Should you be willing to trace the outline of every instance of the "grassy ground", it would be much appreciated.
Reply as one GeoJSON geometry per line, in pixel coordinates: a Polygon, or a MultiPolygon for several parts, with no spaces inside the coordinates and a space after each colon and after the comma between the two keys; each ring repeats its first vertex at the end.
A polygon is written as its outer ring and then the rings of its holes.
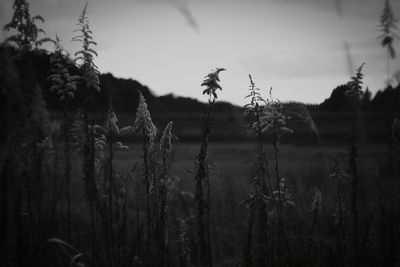
{"type": "MultiPolygon", "coordinates": [[[[210,143],[210,156],[215,166],[213,172],[211,188],[211,210],[214,256],[222,261],[231,260],[241,255],[245,239],[247,212],[245,207],[240,206],[240,202],[244,199],[249,190],[248,184],[250,169],[255,156],[255,145],[251,143],[210,143]]],[[[296,206],[290,209],[285,220],[288,235],[307,235],[311,226],[310,209],[315,186],[320,189],[322,194],[322,207],[320,224],[317,228],[317,237],[329,241],[334,230],[334,221],[333,216],[335,205],[335,184],[329,176],[329,169],[334,159],[337,159],[347,167],[347,153],[344,147],[330,147],[324,148],[288,145],[281,145],[280,150],[280,157],[281,175],[289,181],[289,189],[292,193],[296,206]]],[[[372,145],[360,148],[361,198],[370,203],[366,206],[372,208],[376,202],[375,198],[377,185],[376,176],[376,171],[387,159],[387,148],[382,145],[372,145]]],[[[199,144],[180,144],[176,146],[175,160],[172,167],[171,176],[179,178],[177,185],[177,191],[186,192],[185,196],[189,196],[188,201],[189,210],[193,212],[194,206],[190,196],[194,191],[195,161],[199,148],[199,144]]],[[[115,167],[123,174],[127,173],[137,161],[138,163],[137,174],[131,182],[129,207],[132,220],[134,216],[135,202],[136,193],[134,189],[136,179],[140,179],[139,173],[142,153],[140,144],[130,144],[128,151],[116,152],[115,167]]],[[[73,211],[84,217],[86,207],[83,194],[82,177],[79,158],[75,158],[73,174],[73,207],[82,207],[73,211]]],[[[171,194],[170,211],[175,220],[185,215],[179,210],[174,210],[179,199],[176,194],[171,194]]],[[[171,233],[178,229],[173,220],[171,220],[171,233]]],[[[267,152],[272,164],[272,150],[267,146],[267,152]]],[[[390,184],[386,183],[386,188],[390,191],[390,184]]]]}
{"type": "MultiPolygon", "coordinates": [[[[280,148],[280,163],[282,175],[298,186],[307,189],[313,186],[320,186],[324,181],[328,179],[328,169],[332,162],[336,158],[344,164],[347,164],[347,153],[344,147],[332,147],[324,148],[289,145],[282,145],[280,148]]],[[[210,145],[210,156],[218,174],[214,179],[214,183],[222,185],[226,182],[232,183],[243,191],[247,191],[243,187],[247,182],[251,165],[255,157],[256,146],[251,143],[217,143],[210,145]]],[[[181,185],[183,189],[188,190],[193,189],[193,185],[194,174],[189,173],[194,170],[194,162],[199,150],[199,144],[180,144],[176,146],[175,159],[171,173],[181,178],[181,185]]],[[[387,148],[382,145],[372,145],[361,149],[360,156],[360,160],[362,176],[367,180],[372,179],[376,168],[387,155],[387,148]]],[[[126,151],[117,152],[115,163],[116,167],[123,173],[129,171],[135,161],[140,162],[142,153],[140,144],[129,144],[130,150],[126,151]]],[[[270,161],[272,161],[272,151],[267,148],[267,151],[270,161]]]]}

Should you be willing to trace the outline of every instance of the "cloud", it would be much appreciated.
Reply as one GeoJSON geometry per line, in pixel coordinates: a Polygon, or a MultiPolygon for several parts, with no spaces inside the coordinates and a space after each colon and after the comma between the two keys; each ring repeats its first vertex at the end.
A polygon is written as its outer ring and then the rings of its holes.
{"type": "Polygon", "coordinates": [[[193,15],[192,11],[189,9],[188,2],[185,0],[138,0],[139,2],[147,4],[155,4],[153,3],[160,4],[165,4],[170,5],[178,10],[181,15],[185,18],[187,25],[197,32],[200,32],[199,27],[197,21],[193,15]]]}
{"type": "Polygon", "coordinates": [[[179,12],[185,17],[186,21],[190,27],[194,29],[195,31],[199,32],[199,28],[197,23],[193,15],[189,9],[187,5],[179,5],[178,8],[179,12]]]}
{"type": "Polygon", "coordinates": [[[340,18],[341,16],[342,18],[342,4],[341,0],[334,0],[336,4],[337,12],[340,18]]]}

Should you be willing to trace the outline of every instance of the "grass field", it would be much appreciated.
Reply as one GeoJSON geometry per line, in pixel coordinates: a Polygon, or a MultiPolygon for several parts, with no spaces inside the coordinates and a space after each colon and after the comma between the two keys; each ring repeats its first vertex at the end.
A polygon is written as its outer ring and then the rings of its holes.
{"type": "MultiPolygon", "coordinates": [[[[228,70],[220,66],[210,71],[199,85],[195,80],[189,88],[200,88],[205,102],[169,95],[157,97],[147,87],[129,79],[118,79],[109,74],[101,75],[95,61],[98,54],[87,14],[87,2],[78,18],[72,41],[80,43],[79,50],[74,52],[65,50],[59,38],[38,38],[45,33],[37,23],[44,22],[42,16],[31,16],[28,3],[24,0],[14,0],[12,21],[3,28],[11,33],[0,49],[0,118],[0,265],[7,267],[224,267],[399,266],[400,230],[400,124],[398,99],[400,86],[394,89],[389,81],[385,90],[371,99],[371,94],[364,82],[364,63],[357,68],[346,84],[338,86],[327,100],[319,105],[308,105],[298,102],[280,102],[272,88],[258,88],[250,73],[248,88],[242,88],[246,104],[242,107],[220,102],[220,73],[228,70]],[[53,42],[54,50],[48,51],[40,46],[46,42],[53,42]]],[[[388,46],[388,68],[394,56],[393,35],[390,28],[396,28],[388,0],[381,19],[383,47],[388,46]]],[[[170,77],[178,83],[183,81],[181,77],[170,77]]],[[[233,88],[224,88],[223,93],[230,93],[233,88]]]]}
{"type": "MultiPolygon", "coordinates": [[[[239,204],[249,192],[250,167],[253,161],[256,148],[255,143],[211,143],[210,148],[210,157],[215,167],[211,180],[211,228],[213,239],[213,254],[218,263],[233,266],[232,260],[240,259],[245,241],[246,224],[248,210],[239,204]]],[[[287,178],[289,190],[292,194],[292,198],[295,206],[289,209],[285,221],[287,232],[289,238],[296,238],[307,235],[311,225],[310,210],[315,186],[322,192],[322,208],[316,236],[328,242],[333,240],[332,230],[334,231],[333,214],[335,210],[335,183],[329,175],[332,162],[336,159],[346,165],[347,153],[344,147],[330,147],[324,148],[289,145],[280,145],[281,176],[287,178]]],[[[170,176],[178,178],[175,190],[171,190],[171,194],[169,210],[170,214],[171,236],[177,234],[179,226],[177,222],[186,215],[192,216],[195,206],[192,197],[195,189],[194,176],[195,162],[199,144],[183,143],[176,146],[174,160],[170,176]],[[179,203],[183,195],[189,211],[183,211],[179,203]]],[[[360,199],[369,203],[365,206],[368,210],[363,212],[373,212],[378,204],[376,197],[377,180],[376,171],[387,163],[388,149],[383,145],[368,145],[360,148],[360,165],[361,189],[360,199]]],[[[73,168],[72,205],[82,207],[74,210],[83,219],[83,223],[87,223],[87,209],[84,196],[80,159],[75,157],[73,168]]],[[[136,161],[140,164],[142,155],[141,144],[129,144],[129,150],[117,152],[114,166],[122,175],[128,173],[136,161]]],[[[135,179],[140,179],[141,165],[137,165],[137,174],[129,184],[129,218],[133,221],[136,202],[135,179]]],[[[384,185],[386,192],[392,192],[390,181],[386,181],[384,185]]],[[[78,231],[77,237],[84,240],[85,234],[78,231]]],[[[266,148],[267,153],[273,163],[271,151],[266,148]]],[[[172,248],[177,240],[170,240],[172,248]]],[[[140,201],[145,202],[142,194],[140,201]]],[[[81,243],[76,239],[77,244],[81,243]]]]}
{"type": "MultiPolygon", "coordinates": [[[[328,169],[335,158],[345,164],[347,159],[347,153],[344,147],[329,147],[325,148],[289,145],[283,145],[279,147],[282,167],[281,174],[293,183],[300,186],[305,189],[323,184],[328,178],[328,169]]],[[[215,143],[210,146],[210,156],[218,174],[214,179],[217,188],[227,183],[232,183],[246,193],[245,186],[247,185],[249,176],[249,169],[254,159],[254,155],[257,147],[251,143],[215,143]]],[[[182,189],[189,190],[193,187],[193,174],[189,174],[194,168],[194,164],[200,146],[196,144],[185,143],[176,145],[175,158],[172,168],[171,174],[180,177],[182,189]]],[[[365,148],[361,147],[360,160],[362,176],[367,180],[373,179],[375,170],[377,168],[380,161],[384,161],[388,153],[387,148],[383,145],[372,145],[365,148]]],[[[115,165],[122,173],[127,172],[135,161],[140,161],[142,151],[140,144],[129,144],[129,151],[124,151],[118,152],[115,161],[115,165]]],[[[271,151],[269,155],[271,161],[272,159],[271,151]]]]}

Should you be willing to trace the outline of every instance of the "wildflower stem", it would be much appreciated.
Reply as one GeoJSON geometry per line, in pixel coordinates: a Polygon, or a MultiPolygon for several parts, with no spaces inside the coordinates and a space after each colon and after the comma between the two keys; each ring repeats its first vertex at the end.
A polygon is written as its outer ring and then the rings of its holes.
{"type": "Polygon", "coordinates": [[[144,176],[144,181],[146,193],[146,213],[147,233],[146,240],[147,256],[147,260],[146,262],[147,266],[151,266],[151,214],[150,193],[150,170],[148,158],[148,149],[149,139],[146,134],[145,128],[143,128],[142,131],[143,143],[142,147],[143,151],[144,176]]]}
{"type": "Polygon", "coordinates": [[[71,243],[72,239],[71,234],[72,225],[71,214],[71,180],[70,182],[71,174],[71,170],[72,166],[71,159],[70,136],[69,132],[70,126],[70,117],[66,109],[66,107],[64,107],[64,150],[65,162],[64,171],[65,179],[67,186],[67,227],[68,243],[71,243]]]}
{"type": "Polygon", "coordinates": [[[209,102],[208,108],[206,112],[203,130],[203,134],[202,143],[200,148],[200,152],[197,159],[198,164],[198,168],[197,173],[195,178],[196,182],[196,191],[195,198],[197,205],[197,232],[199,240],[199,244],[198,259],[201,266],[211,266],[211,255],[209,254],[211,251],[209,228],[209,214],[210,210],[208,200],[209,202],[209,174],[208,149],[209,137],[211,129],[211,106],[213,102],[209,102]],[[207,200],[204,199],[203,181],[205,182],[207,187],[207,200]]]}

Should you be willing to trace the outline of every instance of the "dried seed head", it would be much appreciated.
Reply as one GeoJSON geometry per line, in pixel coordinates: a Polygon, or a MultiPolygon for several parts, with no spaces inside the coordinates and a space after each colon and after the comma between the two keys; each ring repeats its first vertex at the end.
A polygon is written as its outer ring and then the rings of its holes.
{"type": "Polygon", "coordinates": [[[173,121],[170,121],[165,128],[163,132],[162,136],[160,140],[160,149],[168,152],[172,149],[172,145],[171,143],[173,136],[172,131],[173,121]]]}
{"type": "Polygon", "coordinates": [[[157,133],[157,129],[155,125],[153,124],[150,113],[148,110],[146,101],[141,92],[139,92],[139,103],[134,124],[134,129],[135,131],[140,130],[144,131],[145,134],[149,139],[154,141],[155,138],[157,133]]]}
{"type": "Polygon", "coordinates": [[[318,215],[320,213],[322,206],[322,196],[321,191],[317,188],[315,188],[315,192],[313,200],[311,206],[311,210],[309,211],[313,214],[318,215]]]}
{"type": "Polygon", "coordinates": [[[390,0],[386,0],[384,8],[381,15],[380,20],[381,36],[380,34],[382,48],[383,47],[387,47],[389,54],[391,58],[395,58],[396,54],[394,49],[393,42],[395,38],[393,37],[397,37],[396,33],[394,32],[398,29],[397,26],[397,21],[394,16],[393,10],[389,1],[390,0]]]}
{"type": "Polygon", "coordinates": [[[265,134],[279,137],[285,134],[294,133],[290,128],[286,127],[286,122],[287,118],[283,110],[283,105],[279,101],[275,100],[270,95],[270,99],[266,102],[261,114],[260,119],[260,124],[261,132],[265,134]]]}
{"type": "Polygon", "coordinates": [[[206,88],[203,92],[203,94],[205,94],[209,95],[209,101],[210,103],[214,103],[217,98],[216,89],[222,90],[222,88],[219,84],[220,79],[219,78],[219,72],[227,70],[223,68],[216,68],[215,70],[206,75],[203,82],[200,86],[206,86],[206,88]]]}
{"type": "Polygon", "coordinates": [[[87,2],[78,20],[78,24],[76,24],[80,27],[76,30],[79,34],[73,37],[72,41],[80,42],[82,45],[82,49],[76,52],[74,61],[79,62],[84,71],[82,79],[85,84],[86,88],[91,88],[98,92],[100,91],[99,80],[99,73],[98,68],[94,62],[94,57],[97,56],[97,52],[91,47],[97,45],[97,43],[93,41],[92,32],[89,26],[89,22],[88,18],[86,14],[87,10],[87,2]]]}
{"type": "Polygon", "coordinates": [[[287,186],[287,179],[285,178],[281,178],[279,182],[279,190],[274,191],[273,194],[275,200],[280,200],[280,202],[284,207],[288,207],[290,206],[294,207],[295,205],[295,203],[291,200],[292,196],[292,194],[288,191],[287,186]]]}
{"type": "Polygon", "coordinates": [[[77,90],[77,81],[81,78],[78,76],[70,75],[69,73],[67,64],[68,58],[65,51],[62,47],[58,36],[56,36],[55,45],[55,52],[51,55],[50,60],[51,67],[50,74],[47,78],[51,85],[50,91],[57,93],[58,96],[61,101],[65,101],[74,98],[75,94],[74,92],[77,90]]]}
{"type": "Polygon", "coordinates": [[[108,117],[107,122],[106,120],[105,131],[107,133],[113,133],[117,135],[121,134],[120,133],[120,130],[117,124],[118,120],[118,119],[114,111],[110,111],[108,117]]]}

